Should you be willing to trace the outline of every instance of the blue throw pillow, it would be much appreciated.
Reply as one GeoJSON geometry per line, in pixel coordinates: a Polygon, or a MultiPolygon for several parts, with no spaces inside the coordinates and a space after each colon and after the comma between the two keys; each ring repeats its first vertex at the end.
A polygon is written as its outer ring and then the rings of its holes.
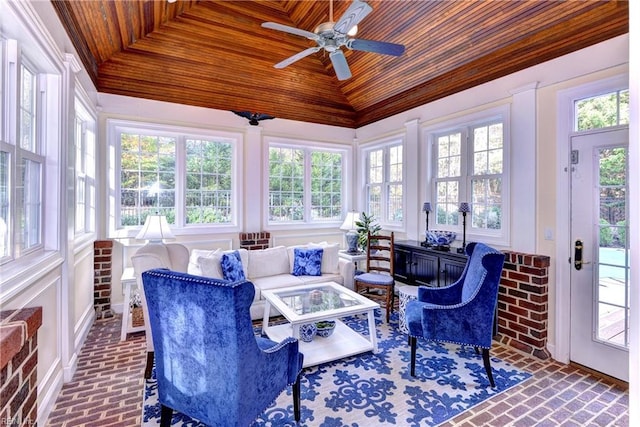
{"type": "Polygon", "coordinates": [[[237,250],[232,252],[228,253],[222,255],[221,262],[221,269],[223,274],[223,278],[233,282],[246,279],[245,277],[239,252],[237,250]]]}
{"type": "Polygon", "coordinates": [[[292,274],[295,276],[300,276],[304,275],[311,276],[321,276],[321,265],[323,253],[323,249],[321,248],[306,249],[302,248],[294,248],[294,264],[292,274]]]}

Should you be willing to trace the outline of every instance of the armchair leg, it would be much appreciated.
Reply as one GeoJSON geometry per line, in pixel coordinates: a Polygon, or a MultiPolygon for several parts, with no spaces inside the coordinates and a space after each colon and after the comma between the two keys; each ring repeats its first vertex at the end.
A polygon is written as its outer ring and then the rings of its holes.
{"type": "Polygon", "coordinates": [[[293,385],[292,388],[293,395],[294,417],[297,423],[300,421],[300,377],[299,375],[296,381],[293,385]]]}
{"type": "Polygon", "coordinates": [[[484,362],[484,366],[492,388],[495,387],[495,384],[491,369],[490,362],[489,349],[485,348],[483,348],[482,353],[483,360],[484,362]]]}
{"type": "Polygon", "coordinates": [[[416,348],[417,340],[415,336],[410,336],[409,339],[410,344],[411,348],[411,354],[410,371],[410,375],[415,378],[415,370],[416,348]]]}
{"type": "Polygon", "coordinates": [[[161,416],[160,427],[170,427],[173,412],[172,408],[169,407],[164,405],[161,405],[161,416]]]}
{"type": "Polygon", "coordinates": [[[154,351],[149,351],[151,352],[147,352],[147,356],[145,369],[144,376],[145,379],[150,379],[151,377],[154,360],[154,351]]]}

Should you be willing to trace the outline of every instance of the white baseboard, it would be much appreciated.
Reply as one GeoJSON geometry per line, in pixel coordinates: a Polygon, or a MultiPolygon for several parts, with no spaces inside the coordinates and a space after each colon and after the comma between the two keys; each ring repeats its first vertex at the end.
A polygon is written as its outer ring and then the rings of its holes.
{"type": "MultiPolygon", "coordinates": [[[[37,407],[37,425],[45,426],[49,416],[55,405],[58,396],[63,386],[63,370],[52,372],[51,370],[43,379],[39,381],[37,392],[39,401],[37,407]],[[42,388],[48,384],[50,385],[45,389],[42,388]]],[[[57,362],[54,366],[58,366],[57,362]]]]}
{"type": "Polygon", "coordinates": [[[124,303],[116,303],[111,305],[111,309],[116,313],[121,314],[123,313],[123,307],[124,303]]]}

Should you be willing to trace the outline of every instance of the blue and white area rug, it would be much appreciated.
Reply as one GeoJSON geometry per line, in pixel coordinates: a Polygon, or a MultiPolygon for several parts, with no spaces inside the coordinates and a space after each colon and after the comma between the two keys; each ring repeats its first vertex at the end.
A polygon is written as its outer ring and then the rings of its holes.
{"type": "MultiPolygon", "coordinates": [[[[420,340],[416,359],[416,378],[409,375],[410,351],[406,335],[397,331],[397,314],[390,324],[380,323],[378,317],[379,354],[367,353],[304,369],[301,379],[301,420],[299,424],[294,423],[291,388],[282,393],[275,402],[256,421],[254,426],[358,427],[371,426],[436,426],[529,378],[531,374],[515,368],[497,358],[491,359],[496,388],[490,387],[481,356],[476,354],[473,348],[448,344],[430,343],[420,340]]],[[[154,378],[146,381],[143,410],[143,427],[158,426],[160,419],[160,406],[157,400],[157,382],[154,378]]],[[[205,426],[196,420],[175,412],[171,426],[194,427],[205,426]]],[[[367,322],[365,317],[351,319],[345,322],[363,335],[367,335],[367,322]]]]}

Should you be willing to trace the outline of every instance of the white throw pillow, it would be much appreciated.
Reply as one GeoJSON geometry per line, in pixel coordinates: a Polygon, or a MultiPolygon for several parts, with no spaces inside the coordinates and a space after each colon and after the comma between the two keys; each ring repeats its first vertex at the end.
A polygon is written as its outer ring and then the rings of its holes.
{"type": "Polygon", "coordinates": [[[249,262],[248,277],[251,278],[257,278],[290,273],[288,256],[286,247],[282,246],[279,246],[260,250],[254,250],[248,251],[249,262]]]}
{"type": "Polygon", "coordinates": [[[325,242],[319,243],[309,243],[308,247],[319,247],[323,249],[321,272],[324,274],[340,274],[339,265],[339,250],[340,248],[338,243],[332,244],[325,242]]]}
{"type": "Polygon", "coordinates": [[[199,258],[212,258],[216,253],[221,252],[221,249],[217,248],[219,249],[212,250],[192,249],[190,255],[188,267],[187,271],[189,274],[202,276],[204,275],[201,269],[200,264],[199,258]]]}

